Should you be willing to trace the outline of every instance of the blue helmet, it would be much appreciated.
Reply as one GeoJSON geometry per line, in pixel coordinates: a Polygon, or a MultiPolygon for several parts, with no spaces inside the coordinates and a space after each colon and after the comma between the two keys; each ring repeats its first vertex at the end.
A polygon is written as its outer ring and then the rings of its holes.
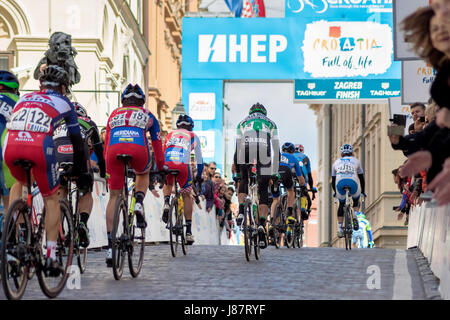
{"type": "Polygon", "coordinates": [[[145,100],[146,98],[144,93],[138,84],[134,85],[133,85],[130,83],[125,89],[122,94],[121,98],[121,102],[123,103],[125,99],[132,98],[132,97],[138,99],[142,100],[142,106],[145,102],[145,100]]]}
{"type": "Polygon", "coordinates": [[[177,128],[179,128],[182,126],[186,127],[191,132],[194,126],[194,122],[190,116],[185,114],[181,114],[178,119],[176,123],[177,128]]]}
{"type": "Polygon", "coordinates": [[[365,219],[366,218],[363,212],[361,211],[357,212],[356,211],[357,216],[365,219]]]}
{"type": "Polygon", "coordinates": [[[284,143],[282,147],[282,151],[285,152],[292,154],[295,152],[295,147],[293,143],[287,142],[285,143],[284,143]]]}
{"type": "Polygon", "coordinates": [[[348,144],[344,144],[340,149],[341,153],[345,155],[346,154],[351,154],[353,153],[353,149],[352,145],[348,144]]]}

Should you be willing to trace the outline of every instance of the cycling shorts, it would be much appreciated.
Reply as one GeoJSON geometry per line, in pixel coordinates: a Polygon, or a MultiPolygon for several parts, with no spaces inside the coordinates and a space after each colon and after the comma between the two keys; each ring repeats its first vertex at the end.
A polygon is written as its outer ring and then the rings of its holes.
{"type": "MultiPolygon", "coordinates": [[[[290,189],[294,186],[293,180],[294,176],[290,168],[286,166],[280,166],[279,169],[279,173],[281,177],[281,181],[285,189],[290,189]]],[[[271,185],[271,190],[273,198],[278,198],[280,195],[281,191],[280,190],[280,186],[277,191],[278,192],[275,192],[274,187],[276,185],[271,185]]]]}
{"type": "Polygon", "coordinates": [[[147,173],[150,169],[150,164],[151,158],[148,145],[141,146],[143,145],[132,143],[117,143],[108,147],[107,146],[106,159],[106,170],[110,177],[107,182],[111,190],[121,190],[124,184],[124,165],[122,161],[117,159],[117,155],[124,154],[130,155],[132,159],[129,164],[129,168],[133,169],[137,175],[147,173]]]}
{"type": "MultiPolygon", "coordinates": [[[[268,189],[271,176],[269,175],[262,175],[261,172],[263,168],[265,171],[270,170],[271,164],[265,166],[256,164],[256,170],[255,174],[257,175],[258,187],[259,200],[259,204],[264,205],[269,205],[269,194],[268,189]]],[[[250,172],[253,166],[254,165],[243,164],[245,165],[240,164],[238,170],[241,174],[241,179],[239,185],[239,193],[248,194],[248,188],[249,182],[250,172]]]]}
{"type": "MultiPolygon", "coordinates": [[[[165,162],[165,165],[169,167],[169,169],[174,170],[178,170],[180,171],[178,175],[177,176],[177,182],[179,185],[182,193],[187,193],[191,191],[192,189],[192,176],[191,172],[190,165],[184,163],[174,162],[165,162]]],[[[166,179],[166,183],[169,185],[173,185],[174,183],[174,176],[172,175],[168,175],[166,179]]]]}
{"type": "Polygon", "coordinates": [[[337,191],[336,196],[339,200],[340,202],[345,201],[345,196],[346,192],[344,188],[348,187],[349,189],[350,187],[350,196],[355,200],[359,199],[361,192],[359,184],[355,179],[354,179],[345,178],[340,180],[336,181],[336,187],[337,191]]]}
{"type": "Polygon", "coordinates": [[[14,161],[20,159],[32,161],[34,165],[31,172],[36,182],[43,197],[47,197],[52,195],[58,190],[59,184],[59,178],[58,165],[55,154],[55,148],[52,136],[42,133],[22,131],[9,131],[6,138],[6,143],[4,153],[4,160],[8,166],[13,177],[23,184],[27,183],[26,173],[21,166],[14,166],[14,161]]]}

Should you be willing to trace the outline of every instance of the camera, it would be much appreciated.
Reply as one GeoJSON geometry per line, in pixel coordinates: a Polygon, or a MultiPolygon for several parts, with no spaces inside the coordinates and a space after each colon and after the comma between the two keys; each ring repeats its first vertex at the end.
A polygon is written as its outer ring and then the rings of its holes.
{"type": "MultiPolygon", "coordinates": [[[[407,117],[406,115],[398,114],[394,114],[393,117],[394,118],[389,120],[393,122],[393,124],[394,124],[405,127],[406,125],[407,117]]],[[[425,121],[424,119],[423,123],[425,121]]]]}

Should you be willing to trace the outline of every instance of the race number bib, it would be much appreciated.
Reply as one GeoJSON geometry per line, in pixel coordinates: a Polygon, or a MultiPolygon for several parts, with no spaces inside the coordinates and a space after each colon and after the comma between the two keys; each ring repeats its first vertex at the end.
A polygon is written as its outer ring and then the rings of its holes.
{"type": "Polygon", "coordinates": [[[356,170],[355,170],[354,166],[351,165],[347,163],[345,163],[336,168],[336,173],[340,175],[354,175],[356,174],[356,170]]]}
{"type": "Polygon", "coordinates": [[[122,113],[118,114],[111,119],[109,123],[110,128],[112,129],[116,127],[125,126],[126,124],[126,113],[122,113]]]}
{"type": "Polygon", "coordinates": [[[129,119],[129,125],[143,129],[145,129],[148,123],[149,119],[149,115],[144,112],[140,111],[133,111],[129,119]]]}
{"type": "Polygon", "coordinates": [[[13,110],[13,106],[12,106],[7,103],[3,101],[0,101],[0,115],[4,116],[4,117],[8,122],[11,118],[12,110],[13,110]]]}
{"type": "Polygon", "coordinates": [[[8,129],[13,130],[17,130],[35,132],[39,132],[46,133],[50,132],[51,122],[52,118],[48,116],[45,112],[38,108],[23,108],[18,111],[12,115],[11,121],[8,125],[8,129]]]}
{"type": "Polygon", "coordinates": [[[55,129],[53,135],[53,139],[56,139],[66,137],[68,136],[68,132],[67,127],[65,124],[63,124],[61,125],[55,129]]]}

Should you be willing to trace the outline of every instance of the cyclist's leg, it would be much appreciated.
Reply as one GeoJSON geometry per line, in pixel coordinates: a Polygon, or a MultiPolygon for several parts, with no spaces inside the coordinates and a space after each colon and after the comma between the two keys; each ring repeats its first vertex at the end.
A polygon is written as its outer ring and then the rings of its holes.
{"type": "Polygon", "coordinates": [[[178,179],[179,185],[182,186],[180,192],[183,199],[183,203],[184,215],[186,223],[186,239],[189,244],[192,244],[194,241],[192,234],[192,222],[193,200],[191,195],[192,191],[192,178],[191,169],[190,165],[184,164],[180,166],[180,173],[178,179]]]}
{"type": "Polygon", "coordinates": [[[272,198],[273,200],[271,206],[271,224],[273,225],[278,223],[279,217],[276,217],[276,207],[278,203],[280,195],[280,191],[279,187],[278,189],[275,193],[274,185],[271,186],[272,198]]]}
{"type": "Polygon", "coordinates": [[[268,209],[269,197],[268,190],[270,179],[270,175],[262,174],[258,174],[258,183],[259,205],[259,224],[264,226],[267,218],[268,213],[268,209]]]}
{"type": "Polygon", "coordinates": [[[249,166],[244,164],[239,164],[237,167],[238,172],[242,175],[240,180],[238,193],[239,209],[239,214],[237,220],[238,225],[240,225],[243,219],[244,215],[245,209],[244,205],[245,199],[248,193],[249,175],[249,166]]]}

